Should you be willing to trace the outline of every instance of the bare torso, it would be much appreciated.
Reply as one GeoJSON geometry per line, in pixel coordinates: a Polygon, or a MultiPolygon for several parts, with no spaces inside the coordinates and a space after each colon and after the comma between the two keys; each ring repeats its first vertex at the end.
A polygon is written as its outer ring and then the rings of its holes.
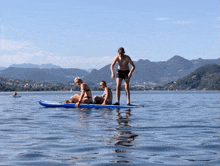
{"type": "Polygon", "coordinates": [[[90,89],[87,84],[83,83],[81,85],[81,94],[83,90],[84,91],[85,91],[83,98],[92,98],[92,94],[90,89]]]}
{"type": "Polygon", "coordinates": [[[125,55],[118,55],[117,58],[118,65],[118,69],[124,71],[129,70],[129,66],[128,65],[130,61],[130,60],[129,56],[125,55]]]}
{"type": "Polygon", "coordinates": [[[107,99],[112,101],[113,98],[111,89],[107,87],[105,89],[105,93],[108,92],[108,95],[107,99]]]}

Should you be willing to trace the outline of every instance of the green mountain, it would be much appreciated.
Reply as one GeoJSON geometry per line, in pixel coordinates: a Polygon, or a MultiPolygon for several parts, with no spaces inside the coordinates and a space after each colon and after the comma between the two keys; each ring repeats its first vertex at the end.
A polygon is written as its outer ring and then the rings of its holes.
{"type": "Polygon", "coordinates": [[[173,81],[169,83],[162,86],[155,87],[155,90],[220,90],[220,65],[214,64],[210,65],[206,65],[199,68],[187,76],[176,81],[175,82],[173,81]]]}

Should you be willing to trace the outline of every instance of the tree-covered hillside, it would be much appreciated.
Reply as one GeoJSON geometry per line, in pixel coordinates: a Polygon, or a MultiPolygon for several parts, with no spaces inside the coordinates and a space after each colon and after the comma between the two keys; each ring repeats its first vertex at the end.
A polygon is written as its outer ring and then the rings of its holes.
{"type": "Polygon", "coordinates": [[[10,78],[0,78],[0,92],[3,91],[53,91],[69,89],[71,88],[71,85],[67,85],[65,86],[61,84],[60,84],[42,83],[29,80],[10,79],[8,79],[10,78]]]}
{"type": "Polygon", "coordinates": [[[175,82],[173,81],[163,86],[155,87],[156,90],[220,90],[220,65],[212,64],[214,65],[208,65],[198,68],[198,69],[187,76],[183,78],[178,80],[175,82]]]}

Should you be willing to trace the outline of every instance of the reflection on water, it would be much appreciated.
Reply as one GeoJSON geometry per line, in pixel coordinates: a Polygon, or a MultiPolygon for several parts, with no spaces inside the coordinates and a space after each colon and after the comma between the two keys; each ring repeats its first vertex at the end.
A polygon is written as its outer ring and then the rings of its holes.
{"type": "MultiPolygon", "coordinates": [[[[88,120],[90,115],[91,115],[91,109],[79,108],[77,112],[77,116],[72,120],[74,121],[72,125],[72,129],[74,132],[73,136],[80,141],[87,141],[87,137],[86,134],[89,129],[90,124],[89,124],[88,120]]],[[[75,111],[74,109],[73,111],[75,111]]]]}
{"type": "Polygon", "coordinates": [[[128,146],[134,146],[134,144],[132,144],[132,140],[133,141],[136,139],[134,138],[138,136],[139,135],[137,135],[133,132],[131,130],[131,126],[129,124],[130,122],[129,117],[131,116],[130,111],[130,109],[125,110],[125,115],[123,118],[122,114],[118,108],[116,111],[118,118],[116,120],[118,124],[119,126],[120,124],[120,126],[116,128],[116,134],[117,134],[116,138],[116,142],[114,143],[115,145],[128,146]]]}
{"type": "Polygon", "coordinates": [[[135,142],[133,142],[138,135],[133,132],[130,125],[131,122],[129,118],[132,114],[130,109],[125,110],[116,109],[117,117],[116,121],[119,126],[115,128],[117,134],[112,137],[112,140],[117,148],[115,149],[115,153],[118,155],[115,157],[122,159],[117,161],[113,161],[111,162],[120,163],[131,163],[128,159],[127,154],[132,152],[127,150],[123,150],[125,149],[120,147],[131,147],[135,146],[135,142]],[[124,116],[122,115],[125,114],[124,116]]]}

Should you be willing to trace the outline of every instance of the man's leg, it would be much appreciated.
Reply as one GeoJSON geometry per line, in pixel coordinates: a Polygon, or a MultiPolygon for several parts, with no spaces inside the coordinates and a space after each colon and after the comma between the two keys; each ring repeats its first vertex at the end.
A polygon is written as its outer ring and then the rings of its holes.
{"type": "Polygon", "coordinates": [[[130,79],[125,79],[124,83],[125,83],[126,96],[127,100],[127,104],[130,104],[130,94],[129,85],[130,79]]]}
{"type": "Polygon", "coordinates": [[[117,86],[116,87],[116,100],[119,105],[120,98],[120,94],[121,84],[123,79],[121,78],[117,78],[116,81],[117,86]]]}

